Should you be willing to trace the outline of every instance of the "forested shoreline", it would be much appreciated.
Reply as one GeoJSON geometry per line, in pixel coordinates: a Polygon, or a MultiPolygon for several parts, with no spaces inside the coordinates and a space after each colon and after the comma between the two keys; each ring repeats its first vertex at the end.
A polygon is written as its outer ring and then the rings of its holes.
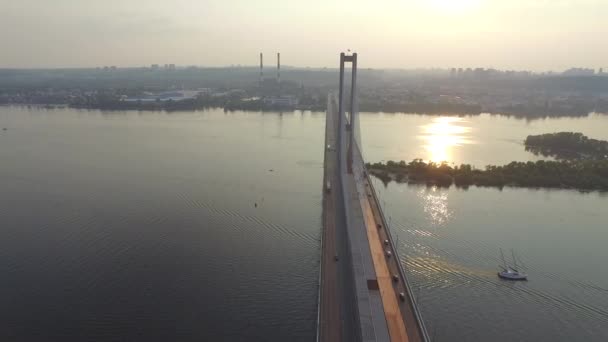
{"type": "Polygon", "coordinates": [[[512,162],[501,166],[489,165],[482,169],[478,169],[471,165],[465,164],[451,166],[445,162],[441,163],[425,162],[420,159],[415,159],[409,163],[390,161],[383,163],[366,164],[368,171],[386,184],[391,181],[395,181],[399,183],[422,183],[444,187],[456,186],[466,188],[472,185],[501,188],[505,186],[537,188],[558,188],[608,191],[608,160],[577,160],[512,162]]]}

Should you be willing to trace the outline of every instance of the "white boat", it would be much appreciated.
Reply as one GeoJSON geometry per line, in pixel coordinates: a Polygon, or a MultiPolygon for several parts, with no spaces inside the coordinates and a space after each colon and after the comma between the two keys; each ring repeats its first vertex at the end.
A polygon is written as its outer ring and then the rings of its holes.
{"type": "Polygon", "coordinates": [[[512,267],[507,265],[501,248],[500,250],[501,258],[503,262],[503,266],[501,266],[502,270],[498,272],[498,276],[503,279],[510,280],[527,280],[527,274],[521,272],[517,269],[517,265],[514,253],[512,250],[513,262],[514,266],[512,267]]]}

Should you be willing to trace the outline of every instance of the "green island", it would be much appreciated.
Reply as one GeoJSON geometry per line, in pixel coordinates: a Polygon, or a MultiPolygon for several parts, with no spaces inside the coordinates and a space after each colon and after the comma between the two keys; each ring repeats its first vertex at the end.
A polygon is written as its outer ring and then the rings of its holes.
{"type": "Polygon", "coordinates": [[[608,159],[608,141],[598,140],[589,138],[581,133],[567,132],[552,133],[537,135],[529,135],[524,142],[526,150],[538,155],[549,156],[559,159],[608,159]]]}
{"type": "Polygon", "coordinates": [[[557,188],[608,191],[608,160],[576,160],[512,162],[506,165],[500,166],[488,165],[482,170],[467,164],[452,166],[445,162],[441,163],[425,162],[420,159],[415,159],[409,163],[390,161],[383,163],[366,164],[368,172],[381,180],[385,185],[392,181],[400,183],[420,183],[445,187],[449,187],[453,184],[458,187],[466,188],[472,185],[501,188],[505,186],[537,188],[557,188]]]}

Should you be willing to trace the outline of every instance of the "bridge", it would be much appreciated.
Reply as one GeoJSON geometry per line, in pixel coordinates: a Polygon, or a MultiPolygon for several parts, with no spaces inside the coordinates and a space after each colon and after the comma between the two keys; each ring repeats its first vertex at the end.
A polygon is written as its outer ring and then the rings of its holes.
{"type": "Polygon", "coordinates": [[[329,94],[327,102],[323,189],[323,220],[318,315],[317,342],[349,341],[366,342],[397,341],[426,342],[430,341],[405,273],[402,267],[399,256],[374,188],[366,171],[360,145],[357,103],[357,54],[348,55],[341,53],[340,58],[340,86],[338,95],[329,94]],[[351,62],[351,74],[349,111],[344,108],[345,89],[344,84],[345,64],[351,62]]]}

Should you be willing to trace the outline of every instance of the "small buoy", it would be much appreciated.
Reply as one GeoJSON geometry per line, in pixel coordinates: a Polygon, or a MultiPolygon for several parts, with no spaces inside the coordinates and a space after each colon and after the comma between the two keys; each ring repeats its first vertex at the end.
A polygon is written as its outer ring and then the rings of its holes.
{"type": "Polygon", "coordinates": [[[254,205],[257,209],[257,203],[258,202],[254,203],[254,205]]]}

